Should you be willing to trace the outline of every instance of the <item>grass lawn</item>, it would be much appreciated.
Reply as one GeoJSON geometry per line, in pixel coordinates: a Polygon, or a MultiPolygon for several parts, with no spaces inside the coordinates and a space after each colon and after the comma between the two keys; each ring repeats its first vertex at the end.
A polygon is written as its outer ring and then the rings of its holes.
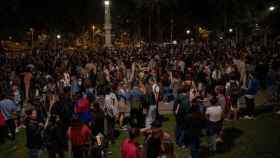
{"type": "MultiPolygon", "coordinates": [[[[220,144],[218,147],[218,152],[214,155],[208,157],[215,158],[280,158],[280,116],[275,115],[271,113],[264,113],[259,115],[253,120],[240,120],[235,122],[233,121],[225,123],[224,140],[225,140],[224,144],[220,144]]],[[[11,145],[7,141],[5,145],[0,145],[0,158],[26,158],[25,137],[24,132],[17,133],[17,150],[11,150],[11,145]]],[[[115,144],[110,147],[110,151],[114,154],[110,157],[116,158],[120,158],[120,147],[121,141],[128,135],[122,131],[115,144]]],[[[163,123],[164,127],[162,127],[174,137],[173,131],[175,126],[175,118],[171,115],[166,115],[169,120],[163,123]]],[[[189,152],[181,149],[176,149],[176,154],[177,158],[186,158],[189,156],[189,152]]],[[[204,146],[207,144],[204,137],[202,145],[204,146]]],[[[46,152],[44,153],[42,158],[47,158],[46,152]]]]}

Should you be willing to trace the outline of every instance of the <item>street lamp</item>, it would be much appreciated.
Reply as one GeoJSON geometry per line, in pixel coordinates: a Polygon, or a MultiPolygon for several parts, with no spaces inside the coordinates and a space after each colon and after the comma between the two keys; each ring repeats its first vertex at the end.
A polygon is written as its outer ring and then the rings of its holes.
{"type": "Polygon", "coordinates": [[[274,11],[275,10],[275,6],[270,6],[269,9],[269,11],[274,11]]]}
{"type": "Polygon", "coordinates": [[[94,37],[95,29],[95,25],[92,25],[92,44],[94,44],[94,37]]]}
{"type": "Polygon", "coordinates": [[[189,35],[190,34],[190,30],[186,30],[186,34],[189,35]]]}
{"type": "Polygon", "coordinates": [[[111,23],[110,8],[110,2],[109,0],[105,0],[104,2],[105,8],[104,28],[105,32],[105,47],[110,47],[112,46],[111,37],[111,31],[112,27],[111,23]]]}
{"type": "Polygon", "coordinates": [[[230,27],[229,32],[232,33],[233,31],[232,27],[231,29],[230,27]]]}
{"type": "Polygon", "coordinates": [[[105,6],[109,6],[110,5],[110,1],[109,0],[105,0],[104,2],[105,6]]]}
{"type": "Polygon", "coordinates": [[[34,35],[34,29],[32,28],[30,28],[31,34],[31,45],[33,51],[33,47],[34,35]]]}
{"type": "Polygon", "coordinates": [[[59,33],[56,37],[58,40],[61,39],[61,35],[59,33]]]}

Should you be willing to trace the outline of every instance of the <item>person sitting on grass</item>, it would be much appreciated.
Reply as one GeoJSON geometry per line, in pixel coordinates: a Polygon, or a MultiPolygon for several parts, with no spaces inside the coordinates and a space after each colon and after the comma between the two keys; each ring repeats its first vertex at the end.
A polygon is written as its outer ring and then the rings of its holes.
{"type": "Polygon", "coordinates": [[[163,131],[161,127],[162,125],[162,123],[160,121],[156,120],[150,125],[153,127],[149,128],[141,129],[141,131],[145,137],[145,142],[144,149],[145,151],[143,155],[147,158],[154,158],[161,157],[174,158],[176,157],[174,151],[174,144],[169,134],[163,131]]]}
{"type": "Polygon", "coordinates": [[[121,150],[122,158],[141,158],[141,149],[139,148],[139,144],[137,143],[137,139],[140,135],[140,130],[136,128],[131,128],[129,131],[129,138],[125,139],[122,144],[121,146],[121,150]]]}

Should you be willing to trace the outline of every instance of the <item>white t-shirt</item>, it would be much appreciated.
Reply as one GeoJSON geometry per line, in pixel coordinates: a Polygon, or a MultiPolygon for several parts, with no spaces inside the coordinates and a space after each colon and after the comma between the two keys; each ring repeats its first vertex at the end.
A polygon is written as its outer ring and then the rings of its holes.
{"type": "Polygon", "coordinates": [[[153,84],[152,89],[155,94],[160,92],[160,88],[157,84],[153,84]]]}
{"type": "Polygon", "coordinates": [[[217,122],[221,120],[222,119],[222,115],[223,111],[221,107],[222,106],[210,106],[212,107],[208,107],[206,111],[206,115],[209,115],[209,120],[212,122],[217,122]]]}

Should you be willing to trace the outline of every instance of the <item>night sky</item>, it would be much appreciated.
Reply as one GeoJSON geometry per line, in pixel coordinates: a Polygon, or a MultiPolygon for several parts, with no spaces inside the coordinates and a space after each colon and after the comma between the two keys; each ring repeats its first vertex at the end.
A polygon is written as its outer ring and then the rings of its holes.
{"type": "MultiPolygon", "coordinates": [[[[76,32],[80,32],[84,30],[92,24],[96,24],[102,26],[104,14],[104,4],[103,0],[1,0],[0,5],[0,12],[1,24],[0,28],[1,32],[19,30],[25,30],[31,27],[38,29],[36,30],[44,29],[48,31],[76,32]]],[[[222,28],[224,23],[225,15],[227,15],[227,23],[229,26],[235,24],[238,19],[257,16],[270,4],[272,0],[159,0],[161,4],[160,12],[161,26],[163,30],[167,30],[171,19],[175,19],[176,27],[180,30],[189,25],[203,25],[211,28],[222,28]]],[[[124,23],[137,19],[139,24],[146,26],[148,14],[147,7],[145,8],[143,4],[153,0],[112,0],[112,15],[113,23],[122,28],[130,27],[124,23]]],[[[153,21],[157,21],[155,12],[153,12],[153,21]]]]}

